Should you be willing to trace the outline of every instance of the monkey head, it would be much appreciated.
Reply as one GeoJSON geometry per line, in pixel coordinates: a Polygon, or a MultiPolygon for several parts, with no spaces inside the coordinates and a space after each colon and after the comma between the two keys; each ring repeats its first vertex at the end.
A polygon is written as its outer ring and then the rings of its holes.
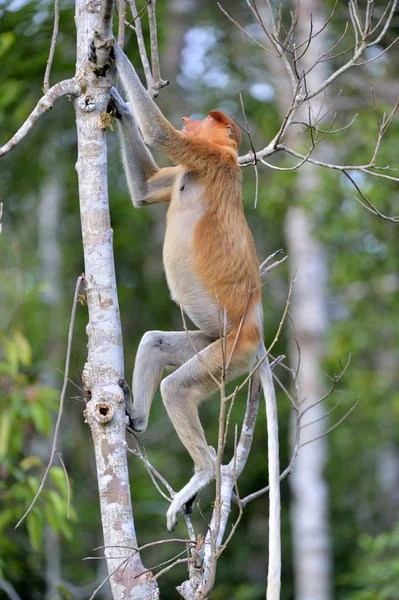
{"type": "Polygon", "coordinates": [[[193,136],[217,145],[234,147],[237,151],[241,141],[241,132],[239,127],[232,118],[219,111],[212,111],[203,119],[191,119],[187,117],[182,117],[183,125],[183,131],[186,136],[193,136]]]}

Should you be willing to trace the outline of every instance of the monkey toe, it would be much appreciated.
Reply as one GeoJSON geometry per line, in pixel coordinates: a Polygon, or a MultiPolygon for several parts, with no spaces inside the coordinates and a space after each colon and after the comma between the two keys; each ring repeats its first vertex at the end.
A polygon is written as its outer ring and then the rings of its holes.
{"type": "Polygon", "coordinates": [[[195,500],[197,496],[197,493],[196,493],[185,503],[184,507],[184,511],[187,515],[192,513],[194,508],[193,505],[195,500]]]}
{"type": "Polygon", "coordinates": [[[146,430],[146,420],[142,418],[133,418],[129,415],[128,414],[129,420],[129,424],[130,426],[135,432],[140,433],[146,430]]]}
{"type": "Polygon", "coordinates": [[[126,393],[130,394],[130,389],[127,383],[124,379],[123,380],[122,378],[118,380],[118,384],[121,389],[122,389],[124,393],[126,393]]]}
{"type": "Polygon", "coordinates": [[[167,513],[167,529],[169,533],[173,532],[177,523],[177,514],[178,513],[173,510],[169,509],[167,513]]]}

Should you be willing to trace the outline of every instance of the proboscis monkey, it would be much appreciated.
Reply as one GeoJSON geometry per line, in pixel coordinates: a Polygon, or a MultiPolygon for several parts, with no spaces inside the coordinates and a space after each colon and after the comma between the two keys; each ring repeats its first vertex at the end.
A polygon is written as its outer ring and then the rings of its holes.
{"type": "MultiPolygon", "coordinates": [[[[117,71],[130,103],[126,104],[114,88],[111,92],[116,112],[124,166],[134,207],[169,202],[163,257],[165,272],[172,299],[180,306],[199,330],[173,332],[149,331],[143,337],[138,348],[133,375],[133,402],[130,418],[131,427],[139,433],[146,429],[152,401],[159,383],[164,404],[179,437],[194,461],[194,476],[173,499],[167,514],[167,529],[173,531],[178,513],[186,504],[189,508],[195,494],[215,476],[215,455],[207,444],[198,414],[198,407],[202,400],[215,392],[223,370],[223,346],[221,338],[220,314],[225,312],[227,327],[225,361],[229,366],[225,379],[230,380],[250,370],[258,359],[265,354],[259,266],[253,239],[244,214],[241,189],[241,172],[238,163],[238,149],[241,139],[240,129],[233,120],[221,112],[213,111],[203,120],[183,119],[183,131],[176,130],[165,118],[142,85],[131,63],[121,49],[115,44],[114,55],[117,71]],[[158,148],[177,165],[159,169],[145,144],[158,148]],[[164,371],[169,368],[176,369],[164,378],[164,371]]],[[[260,367],[262,385],[266,394],[272,384],[267,358],[260,367]]]]}

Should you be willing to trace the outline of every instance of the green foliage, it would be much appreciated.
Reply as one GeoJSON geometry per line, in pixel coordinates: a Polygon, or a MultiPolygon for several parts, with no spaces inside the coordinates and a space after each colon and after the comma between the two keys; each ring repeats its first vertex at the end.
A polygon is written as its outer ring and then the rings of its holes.
{"type": "MultiPolygon", "coordinates": [[[[57,390],[45,387],[31,381],[26,372],[32,364],[32,347],[21,331],[17,330],[7,335],[0,331],[1,344],[3,352],[0,356],[0,496],[2,507],[0,518],[0,577],[8,577],[8,573],[2,573],[2,565],[7,565],[6,569],[18,572],[20,567],[17,557],[20,551],[18,537],[13,536],[13,528],[30,504],[38,489],[45,465],[43,460],[38,456],[29,454],[29,440],[39,435],[50,437],[52,433],[52,415],[57,410],[59,395],[57,390]]],[[[26,518],[25,524],[31,549],[37,553],[41,551],[44,526],[47,522],[55,532],[69,540],[72,535],[71,525],[67,518],[66,512],[68,493],[65,475],[61,467],[51,466],[49,480],[38,501],[26,518]]],[[[76,511],[71,506],[71,519],[76,520],[76,511]]]]}
{"type": "Polygon", "coordinates": [[[376,536],[364,535],[359,536],[358,548],[356,553],[357,565],[352,575],[341,578],[343,582],[348,584],[356,590],[345,595],[345,600],[394,600],[399,597],[398,585],[399,573],[399,528],[398,523],[392,531],[382,533],[376,536]]]}

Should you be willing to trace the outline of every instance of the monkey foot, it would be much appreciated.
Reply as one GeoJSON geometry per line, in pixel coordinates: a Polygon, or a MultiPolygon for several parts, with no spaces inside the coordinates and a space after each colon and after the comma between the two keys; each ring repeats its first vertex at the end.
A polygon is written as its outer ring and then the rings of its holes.
{"type": "Polygon", "coordinates": [[[210,482],[215,477],[215,469],[213,465],[212,467],[198,471],[197,471],[186,485],[175,495],[171,504],[167,512],[167,528],[169,532],[173,531],[177,522],[178,513],[185,507],[186,514],[192,513],[192,506],[198,491],[210,482]]]}
{"type": "Polygon", "coordinates": [[[191,514],[193,511],[193,504],[197,496],[197,493],[196,493],[185,503],[184,508],[185,515],[186,514],[191,514]]]}

